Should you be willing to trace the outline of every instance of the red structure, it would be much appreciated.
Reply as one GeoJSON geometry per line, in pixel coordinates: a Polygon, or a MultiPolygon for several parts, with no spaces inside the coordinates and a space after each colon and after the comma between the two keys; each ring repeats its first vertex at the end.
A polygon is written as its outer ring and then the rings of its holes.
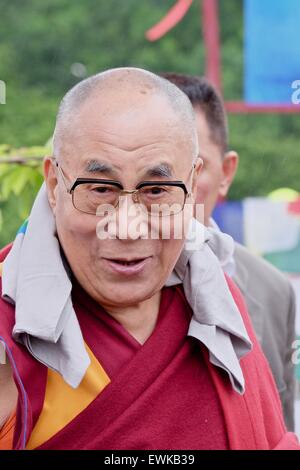
{"type": "MultiPolygon", "coordinates": [[[[205,75],[222,93],[221,55],[220,38],[219,13],[218,9],[219,5],[219,0],[200,0],[200,10],[202,14],[202,22],[203,38],[206,52],[205,75]]],[[[147,39],[151,41],[156,41],[162,37],[177,24],[181,21],[189,9],[193,0],[178,0],[175,4],[167,13],[162,20],[146,32],[147,39]]],[[[228,112],[233,113],[300,113],[300,105],[250,105],[243,101],[225,101],[225,105],[228,112]]]]}

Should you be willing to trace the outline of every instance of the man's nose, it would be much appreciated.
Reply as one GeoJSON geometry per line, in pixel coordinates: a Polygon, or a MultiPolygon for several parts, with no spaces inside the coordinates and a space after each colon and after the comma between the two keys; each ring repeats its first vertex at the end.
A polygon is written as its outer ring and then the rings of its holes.
{"type": "Polygon", "coordinates": [[[130,239],[135,240],[141,238],[146,238],[148,234],[148,216],[147,212],[137,201],[136,193],[128,193],[128,194],[120,196],[119,202],[117,210],[117,228],[118,238],[123,239],[130,239]]]}

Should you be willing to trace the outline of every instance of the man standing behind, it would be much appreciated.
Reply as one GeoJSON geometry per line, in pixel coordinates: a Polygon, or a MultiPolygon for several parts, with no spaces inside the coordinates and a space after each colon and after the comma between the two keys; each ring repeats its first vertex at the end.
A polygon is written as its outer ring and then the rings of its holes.
{"type": "MultiPolygon", "coordinates": [[[[294,430],[294,394],[295,384],[293,363],[291,359],[292,351],[292,344],[295,334],[295,298],[291,285],[284,275],[267,262],[255,256],[242,246],[236,242],[235,247],[233,279],[243,293],[255,331],[271,367],[281,399],[286,424],[289,430],[294,430]]],[[[212,85],[204,78],[173,73],[161,74],[181,89],[189,98],[195,111],[200,149],[200,155],[204,162],[204,166],[198,178],[197,193],[197,203],[204,203],[205,224],[209,226],[212,222],[211,215],[219,197],[226,196],[236,173],[238,165],[238,154],[234,151],[228,151],[228,140],[227,119],[222,99],[212,85]]]]}

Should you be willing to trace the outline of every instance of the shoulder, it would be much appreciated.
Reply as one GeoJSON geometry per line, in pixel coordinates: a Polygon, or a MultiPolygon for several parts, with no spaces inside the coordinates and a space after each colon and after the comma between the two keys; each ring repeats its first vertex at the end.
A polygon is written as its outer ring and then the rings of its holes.
{"type": "MultiPolygon", "coordinates": [[[[0,363],[0,429],[13,412],[16,406],[18,394],[16,386],[13,377],[12,369],[10,364],[8,361],[4,364],[0,363]]],[[[3,262],[8,254],[13,244],[10,244],[0,250],[0,296],[1,294],[1,282],[2,268],[3,262]]],[[[6,321],[3,322],[3,315],[0,327],[5,327],[6,321]]],[[[0,310],[1,308],[1,298],[0,300],[0,310]]],[[[7,320],[6,316],[4,320],[7,320]]]]}
{"type": "Polygon", "coordinates": [[[0,279],[2,275],[3,263],[6,257],[10,251],[12,247],[12,243],[10,243],[10,244],[1,249],[0,250],[0,279]]]}
{"type": "Polygon", "coordinates": [[[11,345],[12,337],[12,331],[15,321],[15,310],[14,305],[6,300],[7,299],[2,298],[2,275],[3,263],[10,250],[12,245],[11,244],[0,250],[0,336],[11,345]]]}
{"type": "Polygon", "coordinates": [[[3,269],[3,263],[5,259],[10,251],[12,247],[12,243],[1,249],[0,250],[0,299],[1,301],[2,283],[1,281],[3,269]]]}
{"type": "Polygon", "coordinates": [[[12,247],[12,243],[11,243],[4,247],[5,248],[0,249],[0,263],[1,265],[10,251],[12,247]]]}
{"type": "Polygon", "coordinates": [[[266,273],[278,282],[279,282],[286,286],[289,286],[289,282],[286,276],[280,271],[276,268],[270,263],[262,258],[252,253],[245,247],[237,243],[235,243],[234,257],[237,265],[237,269],[242,265],[248,269],[248,271],[255,271],[255,273],[261,273],[261,275],[266,273]]]}
{"type": "Polygon", "coordinates": [[[235,243],[235,249],[234,256],[236,267],[236,271],[234,278],[237,283],[243,292],[251,291],[255,294],[264,298],[269,296],[270,299],[283,302],[290,302],[294,296],[292,287],[286,275],[285,275],[268,262],[260,257],[253,254],[244,247],[237,243],[235,243]]]}
{"type": "MultiPolygon", "coordinates": [[[[12,243],[10,243],[10,244],[1,249],[0,250],[0,278],[1,280],[3,269],[3,263],[5,259],[9,253],[12,247],[12,243]]],[[[1,294],[1,286],[0,288],[0,296],[1,294]]]]}
{"type": "Polygon", "coordinates": [[[247,307],[245,300],[239,288],[235,282],[231,278],[231,277],[226,274],[225,275],[226,281],[231,294],[243,320],[244,323],[250,338],[253,342],[254,339],[256,342],[256,335],[255,335],[251,320],[250,319],[247,307]]]}

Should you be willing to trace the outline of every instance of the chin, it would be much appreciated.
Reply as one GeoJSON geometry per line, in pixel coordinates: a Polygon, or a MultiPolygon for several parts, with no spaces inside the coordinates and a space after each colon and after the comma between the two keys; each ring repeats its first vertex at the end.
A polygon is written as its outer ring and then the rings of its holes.
{"type": "MultiPolygon", "coordinates": [[[[148,299],[152,297],[159,289],[155,286],[151,285],[147,286],[135,285],[120,285],[117,283],[107,289],[107,294],[103,296],[104,302],[113,306],[126,307],[131,305],[135,305],[148,299]]],[[[102,287],[102,293],[103,291],[103,285],[102,287]]]]}

